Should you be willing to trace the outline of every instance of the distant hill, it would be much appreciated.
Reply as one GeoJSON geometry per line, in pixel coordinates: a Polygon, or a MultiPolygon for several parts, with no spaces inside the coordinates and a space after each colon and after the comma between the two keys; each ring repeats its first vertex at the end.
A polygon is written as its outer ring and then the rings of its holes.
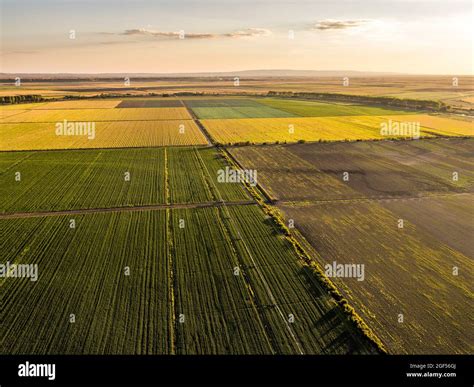
{"type": "Polygon", "coordinates": [[[103,79],[128,77],[153,79],[154,78],[167,78],[214,77],[233,77],[252,78],[256,77],[260,78],[273,77],[285,78],[290,77],[363,77],[397,75],[402,75],[397,73],[381,72],[345,71],[339,70],[335,71],[317,70],[307,70],[264,69],[260,70],[249,70],[230,72],[209,72],[187,73],[92,73],[88,74],[60,73],[0,73],[0,79],[10,79],[17,76],[28,79],[103,79]]]}

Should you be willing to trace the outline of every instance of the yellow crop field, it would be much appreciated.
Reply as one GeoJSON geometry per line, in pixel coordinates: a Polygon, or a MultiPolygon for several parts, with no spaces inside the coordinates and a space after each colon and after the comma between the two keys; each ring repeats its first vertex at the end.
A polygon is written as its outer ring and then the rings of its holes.
{"type": "Polygon", "coordinates": [[[20,114],[25,112],[28,110],[16,110],[12,109],[6,110],[1,109],[0,112],[0,120],[3,120],[4,118],[20,114]]]}
{"type": "MultiPolygon", "coordinates": [[[[387,122],[389,118],[374,116],[345,116],[343,117],[309,117],[246,119],[225,119],[201,120],[204,125],[217,142],[228,144],[248,141],[252,143],[275,142],[296,142],[300,140],[309,141],[317,141],[368,140],[372,139],[413,137],[409,135],[381,135],[381,126],[383,122],[387,122]]],[[[425,133],[421,127],[421,137],[429,137],[433,135],[425,133]]]]}
{"type": "Polygon", "coordinates": [[[82,148],[102,148],[158,146],[203,145],[207,144],[205,137],[192,120],[176,121],[139,121],[117,122],[97,122],[93,127],[75,127],[74,134],[58,134],[57,128],[54,123],[20,123],[0,124],[0,150],[32,150],[82,148]]]}
{"type": "MultiPolygon", "coordinates": [[[[410,120],[419,121],[422,126],[428,128],[428,130],[437,134],[452,136],[474,136],[474,125],[473,121],[466,119],[458,119],[452,118],[445,116],[435,116],[425,114],[427,115],[416,115],[410,116],[410,120]]],[[[392,117],[392,119],[402,119],[402,116],[395,116],[397,117],[392,117]]]]}
{"type": "Polygon", "coordinates": [[[185,120],[191,118],[186,108],[182,107],[178,108],[127,108],[123,109],[119,108],[115,109],[67,109],[45,110],[38,109],[30,110],[20,114],[2,118],[2,122],[58,122],[66,120],[71,121],[89,122],[98,121],[109,121],[160,120],[185,120]]]}
{"type": "Polygon", "coordinates": [[[44,104],[30,104],[35,106],[30,107],[30,109],[47,109],[92,109],[109,109],[114,108],[122,102],[121,100],[108,100],[93,99],[89,100],[82,100],[60,101],[51,102],[44,104]]]}
{"type": "Polygon", "coordinates": [[[46,105],[46,101],[41,103],[30,103],[14,104],[0,105],[0,112],[12,110],[26,110],[35,109],[46,105]]]}

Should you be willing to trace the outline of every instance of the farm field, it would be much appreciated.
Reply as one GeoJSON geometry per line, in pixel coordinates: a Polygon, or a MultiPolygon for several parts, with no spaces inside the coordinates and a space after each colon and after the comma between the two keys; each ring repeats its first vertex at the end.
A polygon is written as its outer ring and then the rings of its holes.
{"type": "Polygon", "coordinates": [[[230,97],[220,96],[218,97],[185,97],[182,99],[185,105],[193,109],[198,108],[210,108],[225,107],[229,108],[236,107],[262,107],[261,103],[255,99],[242,97],[230,97]]]}
{"type": "Polygon", "coordinates": [[[115,107],[120,108],[179,108],[184,106],[181,101],[177,99],[158,99],[152,98],[154,99],[142,99],[144,100],[136,99],[123,100],[115,107]]]}
{"type": "Polygon", "coordinates": [[[189,120],[177,120],[163,121],[118,121],[102,122],[86,123],[77,129],[77,135],[56,135],[57,126],[53,123],[8,123],[0,124],[0,150],[42,150],[65,149],[112,148],[139,147],[152,147],[198,145],[208,145],[207,140],[193,121],[189,120]]]}
{"type": "Polygon", "coordinates": [[[1,121],[5,123],[22,122],[32,122],[36,123],[45,122],[61,122],[65,120],[70,121],[88,122],[97,121],[139,121],[174,120],[189,120],[191,118],[186,108],[182,107],[172,108],[109,108],[93,109],[89,108],[81,109],[32,109],[22,113],[13,116],[3,117],[1,121]]]}
{"type": "MultiPolygon", "coordinates": [[[[473,296],[471,284],[474,280],[474,266],[472,259],[442,242],[429,232],[431,217],[422,210],[431,211],[425,207],[420,209],[415,201],[409,206],[414,216],[424,216],[425,222],[421,228],[404,218],[404,229],[398,229],[399,214],[385,209],[377,202],[334,202],[322,205],[294,206],[284,204],[280,206],[288,219],[294,219],[295,226],[320,255],[319,264],[365,264],[365,280],[359,281],[355,278],[332,278],[392,353],[472,353],[473,336],[470,327],[472,322],[469,309],[473,296]],[[455,267],[460,269],[458,275],[452,274],[455,267]]],[[[471,226],[460,237],[466,242],[473,230],[471,226]]],[[[469,207],[464,207],[464,211],[469,211],[469,207]]]]}
{"type": "MultiPolygon", "coordinates": [[[[212,137],[218,142],[224,144],[233,144],[245,142],[256,143],[294,142],[303,141],[313,142],[320,141],[347,141],[362,140],[408,138],[414,137],[410,135],[385,135],[380,132],[382,122],[388,122],[386,117],[358,116],[356,117],[307,117],[251,119],[201,120],[201,121],[212,137]]],[[[424,127],[420,127],[420,137],[432,137],[433,135],[426,132],[424,127]]]]}
{"type": "Polygon", "coordinates": [[[233,144],[245,142],[256,143],[375,140],[385,139],[412,138],[418,134],[411,132],[381,132],[382,125],[396,124],[419,125],[420,137],[445,136],[470,136],[474,134],[472,120],[465,118],[456,119],[448,116],[436,116],[386,108],[347,104],[265,98],[256,99],[246,98],[208,98],[168,99],[163,98],[112,100],[85,100],[13,105],[3,110],[0,125],[1,142],[0,150],[125,147],[180,145],[207,145],[207,140],[192,120],[188,108],[195,114],[216,142],[223,144],[233,144]],[[94,123],[97,133],[92,140],[89,135],[61,136],[55,134],[56,124],[66,122],[94,123]]]}
{"type": "Polygon", "coordinates": [[[282,110],[298,116],[307,117],[317,117],[352,116],[381,116],[388,115],[415,114],[411,111],[405,111],[392,108],[391,109],[385,108],[352,104],[334,103],[329,103],[310,101],[301,100],[279,99],[266,98],[259,100],[261,103],[276,109],[282,110]]]}
{"type": "Polygon", "coordinates": [[[61,109],[111,109],[116,107],[122,102],[119,100],[112,100],[84,99],[79,100],[59,101],[52,102],[33,104],[29,104],[29,109],[50,110],[61,109]]]}
{"type": "Polygon", "coordinates": [[[140,354],[167,353],[170,349],[168,315],[170,301],[165,219],[165,211],[152,212],[75,215],[76,229],[70,229],[70,216],[0,220],[0,227],[4,236],[1,242],[1,262],[38,264],[38,278],[36,282],[25,279],[13,280],[9,278],[0,278],[0,286],[2,294],[2,334],[0,338],[0,353],[19,354],[140,354]],[[130,276],[125,275],[125,267],[130,268],[130,276]],[[76,322],[70,323],[72,314],[76,322]]]}
{"type": "Polygon", "coordinates": [[[0,213],[35,211],[49,211],[155,205],[166,204],[166,191],[169,191],[171,204],[209,202],[214,200],[208,187],[210,183],[219,185],[222,200],[230,202],[248,201],[249,197],[240,184],[222,184],[217,182],[217,171],[226,166],[215,149],[174,148],[156,149],[91,150],[40,152],[0,152],[0,194],[1,198],[0,213]],[[15,180],[16,172],[20,172],[20,181],[15,180]],[[129,172],[129,181],[125,180],[125,172],[129,172]]]}
{"type": "Polygon", "coordinates": [[[243,99],[231,99],[185,100],[184,103],[190,108],[191,108],[199,119],[223,119],[244,118],[289,117],[295,116],[293,113],[267,106],[255,100],[241,98],[243,99]]]}
{"type": "Polygon", "coordinates": [[[435,196],[420,200],[413,201],[401,200],[392,200],[380,202],[383,207],[396,214],[402,219],[406,219],[417,227],[431,234],[434,238],[448,246],[452,249],[458,251],[468,257],[474,257],[474,241],[464,236],[474,234],[474,227],[473,223],[474,215],[474,197],[473,193],[464,193],[456,195],[435,196]]]}
{"type": "Polygon", "coordinates": [[[471,156],[474,151],[474,140],[452,138],[408,141],[311,144],[299,144],[265,147],[264,153],[261,147],[234,147],[229,150],[245,167],[257,169],[259,173],[259,181],[274,199],[289,201],[359,199],[381,199],[389,197],[426,195],[440,193],[452,193],[472,192],[474,185],[473,161],[471,156]],[[348,181],[344,180],[344,172],[348,172],[348,181]],[[453,179],[453,172],[457,172],[457,180],[453,179]]]}
{"type": "Polygon", "coordinates": [[[389,196],[413,196],[441,192],[472,192],[474,185],[474,179],[472,154],[474,150],[474,139],[456,139],[437,139],[396,142],[363,142],[351,144],[321,144],[316,147],[289,146],[286,149],[299,158],[304,160],[325,174],[339,181],[349,188],[358,192],[360,197],[373,198],[389,196]],[[343,175],[346,170],[349,174],[348,181],[343,181],[343,175]],[[452,178],[455,171],[457,174],[456,179],[452,178]]]}
{"type": "Polygon", "coordinates": [[[258,182],[274,200],[303,201],[311,199],[323,198],[358,197],[357,191],[348,189],[347,185],[343,184],[342,179],[334,178],[320,170],[307,161],[297,157],[291,152],[289,146],[278,146],[266,147],[262,153],[262,147],[250,146],[229,148],[230,152],[244,168],[255,169],[258,173],[258,182]]]}
{"type": "Polygon", "coordinates": [[[242,184],[229,184],[218,182],[218,171],[225,169],[228,165],[219,152],[214,149],[184,148],[168,148],[168,161],[170,200],[171,203],[194,203],[205,202],[215,200],[215,201],[234,202],[249,200],[251,199],[244,189],[242,184]]]}
{"type": "MultiPolygon", "coordinates": [[[[436,134],[448,136],[474,136],[474,122],[472,117],[468,117],[455,119],[451,117],[430,115],[424,114],[426,115],[416,115],[410,116],[410,121],[419,121],[421,126],[431,130],[436,134]]],[[[397,116],[393,118],[396,120],[404,119],[397,116]]]]}
{"type": "Polygon", "coordinates": [[[258,169],[260,186],[276,201],[277,207],[283,211],[286,221],[293,220],[297,236],[321,266],[332,263],[365,265],[365,280],[359,281],[355,278],[331,278],[381,339],[390,353],[472,353],[472,335],[468,334],[471,318],[467,309],[473,298],[472,288],[474,265],[471,260],[474,248],[469,236],[474,232],[472,221],[473,188],[472,157],[474,144],[473,140],[452,138],[397,142],[373,142],[314,144],[256,147],[234,147],[229,151],[243,167],[258,169]],[[343,174],[349,171],[349,181],[343,181],[343,174]],[[463,271],[455,275],[452,269],[456,267],[463,271]],[[458,172],[458,180],[453,180],[453,172],[458,172]],[[399,219],[403,219],[403,228],[399,228],[399,219]],[[404,323],[398,322],[402,313],[404,323]]]}
{"type": "Polygon", "coordinates": [[[0,108],[0,119],[1,119],[12,116],[22,113],[26,112],[28,110],[18,110],[18,106],[16,109],[3,109],[3,106],[1,110],[0,108]]]}
{"type": "Polygon", "coordinates": [[[181,307],[191,311],[191,315],[199,313],[200,319],[195,321],[196,331],[189,331],[188,335],[199,338],[201,347],[207,345],[206,335],[212,334],[209,330],[209,321],[213,325],[223,320],[223,316],[230,316],[231,325],[235,333],[230,339],[238,341],[233,345],[240,346],[249,340],[240,340],[242,327],[249,327],[249,322],[242,321],[242,317],[254,313],[251,331],[264,328],[266,338],[270,346],[270,353],[341,353],[370,351],[357,335],[352,336],[339,309],[319,286],[297,261],[291,248],[285,242],[270,244],[270,238],[278,239],[272,226],[266,223],[263,213],[255,206],[235,206],[229,208],[173,211],[174,220],[173,229],[180,237],[175,243],[177,255],[176,262],[176,276],[182,273],[187,279],[185,288],[178,290],[177,300],[189,298],[181,307]],[[195,246],[185,236],[192,230],[192,235],[200,234],[199,244],[195,246]],[[195,293],[193,288],[212,288],[212,292],[195,293]],[[226,252],[230,258],[213,260],[214,256],[226,252]],[[186,225],[182,232],[178,228],[178,218],[183,219],[186,225]],[[227,241],[228,249],[217,248],[219,241],[227,241]],[[287,317],[292,313],[296,319],[288,328],[287,317]],[[216,235],[217,225],[227,230],[227,235],[222,232],[216,235]],[[329,329],[329,324],[332,330],[322,338],[320,332],[329,329]],[[264,261],[271,258],[277,262],[270,266],[264,261]],[[235,276],[235,267],[240,267],[241,275],[235,276]],[[183,255],[182,249],[188,246],[190,250],[183,255]],[[326,314],[331,315],[330,322],[325,319],[326,314]],[[229,300],[233,300],[234,305],[229,305],[229,300]],[[229,296],[229,292],[240,296],[229,296]],[[214,298],[209,298],[209,294],[214,294],[214,298]],[[237,310],[236,314],[232,315],[232,310],[237,310]],[[198,266],[190,265],[195,261],[198,266]],[[189,251],[196,252],[190,256],[189,251]],[[181,255],[187,258],[181,260],[181,255]]]}
{"type": "MultiPolygon", "coordinates": [[[[352,78],[350,82],[350,87],[343,87],[340,77],[329,76],[325,77],[306,77],[298,79],[293,77],[271,78],[265,77],[244,79],[239,88],[243,93],[265,93],[271,90],[283,92],[325,92],[358,95],[381,96],[391,96],[399,98],[429,99],[442,101],[453,107],[472,107],[474,78],[470,76],[463,76],[459,78],[460,86],[453,88],[451,76],[420,76],[415,78],[411,76],[396,75],[387,77],[364,76],[352,78]]],[[[115,80],[107,80],[66,82],[53,81],[29,81],[24,83],[21,88],[13,86],[14,79],[0,84],[0,95],[42,94],[47,96],[58,97],[67,95],[86,96],[96,95],[105,91],[111,91],[115,93],[143,95],[155,90],[163,93],[188,92],[220,93],[220,97],[235,93],[235,87],[232,80],[226,80],[210,78],[204,79],[185,78],[177,80],[158,79],[154,80],[136,80],[132,87],[124,87],[123,83],[115,80]]]]}
{"type": "Polygon", "coordinates": [[[165,149],[94,150],[41,152],[0,152],[0,195],[2,199],[0,212],[52,211],[87,208],[97,208],[159,204],[165,204],[165,149]],[[15,180],[15,172],[21,172],[20,181],[15,180]],[[125,181],[125,172],[130,172],[130,181],[125,181]]]}
{"type": "Polygon", "coordinates": [[[232,242],[235,230],[224,224],[233,213],[223,216],[218,208],[202,209],[143,211],[130,213],[75,215],[76,229],[69,228],[70,216],[0,220],[0,228],[9,237],[2,241],[2,261],[20,262],[27,261],[39,264],[39,278],[38,282],[1,280],[0,287],[8,296],[4,301],[4,309],[8,312],[3,322],[7,335],[2,335],[0,346],[2,353],[77,353],[100,354],[114,353],[153,354],[179,353],[184,354],[205,354],[300,353],[373,353],[374,349],[349,322],[346,316],[327,293],[309,283],[289,246],[272,247],[286,264],[270,267],[246,266],[243,260],[249,258],[254,245],[261,246],[257,251],[263,251],[271,231],[258,207],[237,207],[237,213],[252,218],[253,240],[240,239],[239,244],[250,243],[249,251],[232,242]],[[296,317],[290,329],[286,318],[291,313],[296,317]],[[234,275],[235,267],[241,267],[242,274],[234,275]],[[75,323],[70,322],[70,314],[75,314],[75,323]],[[126,277],[124,270],[130,268],[130,275],[126,277]],[[54,299],[54,309],[47,306],[54,299]]]}

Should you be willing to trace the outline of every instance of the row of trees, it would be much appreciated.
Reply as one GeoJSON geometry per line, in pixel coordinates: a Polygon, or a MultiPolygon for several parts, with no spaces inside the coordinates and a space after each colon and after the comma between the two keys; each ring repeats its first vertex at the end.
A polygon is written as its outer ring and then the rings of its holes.
{"type": "Polygon", "coordinates": [[[0,96],[0,104],[17,104],[21,103],[38,102],[44,101],[44,98],[40,95],[16,95],[14,96],[0,96]]]}

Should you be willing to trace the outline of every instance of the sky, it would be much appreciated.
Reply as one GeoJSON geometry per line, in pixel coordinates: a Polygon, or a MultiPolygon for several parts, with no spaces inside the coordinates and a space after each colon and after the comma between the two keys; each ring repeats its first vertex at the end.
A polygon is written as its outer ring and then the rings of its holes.
{"type": "Polygon", "coordinates": [[[374,71],[419,74],[443,74],[456,75],[473,74],[473,3],[469,0],[392,1],[378,0],[353,1],[347,0],[320,1],[316,0],[1,0],[0,72],[15,73],[167,73],[232,71],[258,69],[278,69],[351,71],[374,71]]]}

